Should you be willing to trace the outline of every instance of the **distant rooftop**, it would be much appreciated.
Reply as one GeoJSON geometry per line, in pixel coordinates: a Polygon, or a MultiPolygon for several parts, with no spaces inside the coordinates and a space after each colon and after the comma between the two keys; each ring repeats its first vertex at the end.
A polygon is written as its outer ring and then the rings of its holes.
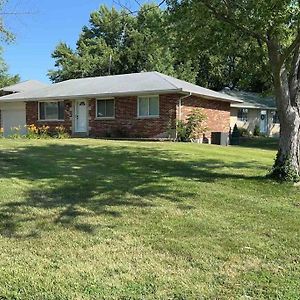
{"type": "Polygon", "coordinates": [[[35,80],[28,80],[16,84],[1,88],[0,87],[0,91],[6,92],[9,93],[13,93],[26,92],[38,89],[45,87],[49,86],[48,85],[42,82],[35,80]]]}
{"type": "Polygon", "coordinates": [[[124,96],[149,94],[174,93],[191,94],[205,97],[209,99],[216,99],[222,101],[234,103],[242,101],[232,96],[207,89],[157,72],[143,72],[141,73],[95,77],[68,80],[38,89],[1,97],[0,101],[29,101],[59,99],[70,99],[83,98],[124,96]]]}
{"type": "Polygon", "coordinates": [[[221,92],[244,101],[243,103],[235,103],[231,104],[232,107],[251,108],[265,109],[269,109],[276,110],[276,105],[275,98],[271,96],[263,96],[262,94],[250,92],[241,91],[235,90],[225,89],[221,92]]]}

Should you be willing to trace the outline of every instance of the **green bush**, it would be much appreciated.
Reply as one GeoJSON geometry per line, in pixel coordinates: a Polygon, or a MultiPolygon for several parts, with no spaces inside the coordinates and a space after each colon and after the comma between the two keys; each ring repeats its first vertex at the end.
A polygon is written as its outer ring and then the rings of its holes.
{"type": "Polygon", "coordinates": [[[203,109],[194,109],[190,114],[187,119],[187,121],[186,125],[188,137],[191,139],[200,139],[203,135],[208,129],[207,127],[203,125],[203,123],[207,118],[207,117],[202,110],[203,109]]]}
{"type": "Polygon", "coordinates": [[[185,142],[188,141],[189,137],[187,130],[186,124],[182,121],[177,121],[176,127],[177,137],[177,141],[181,142],[185,142]]]}
{"type": "Polygon", "coordinates": [[[261,135],[260,128],[258,125],[255,125],[255,126],[253,134],[255,136],[260,136],[261,135]]]}
{"type": "Polygon", "coordinates": [[[239,145],[240,143],[240,132],[237,126],[237,125],[236,123],[231,134],[230,139],[230,144],[233,145],[239,145]]]}
{"type": "Polygon", "coordinates": [[[207,118],[207,117],[203,112],[201,109],[194,109],[189,115],[186,122],[182,121],[177,121],[176,126],[177,137],[176,140],[180,142],[184,142],[189,141],[195,139],[200,139],[203,135],[208,129],[207,127],[203,125],[203,120],[204,122],[207,118]]]}
{"type": "Polygon", "coordinates": [[[167,134],[169,139],[173,139],[175,137],[176,127],[177,129],[176,116],[174,119],[174,114],[176,114],[176,113],[172,108],[169,112],[169,117],[167,127],[167,134]]]}

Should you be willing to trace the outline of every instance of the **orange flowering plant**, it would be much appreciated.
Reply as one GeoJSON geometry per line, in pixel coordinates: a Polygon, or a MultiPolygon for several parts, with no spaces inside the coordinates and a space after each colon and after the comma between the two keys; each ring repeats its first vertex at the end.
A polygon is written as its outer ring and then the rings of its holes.
{"type": "Polygon", "coordinates": [[[35,124],[31,124],[29,125],[25,125],[25,126],[27,129],[27,133],[26,137],[31,139],[38,138],[39,136],[39,131],[37,127],[36,128],[35,124]]]}
{"type": "Polygon", "coordinates": [[[44,126],[38,127],[38,131],[40,136],[40,138],[48,138],[49,136],[49,129],[50,127],[46,125],[42,125],[44,126]]]}
{"type": "Polygon", "coordinates": [[[66,130],[66,128],[62,125],[55,127],[55,137],[59,139],[69,138],[70,137],[66,130]]]}

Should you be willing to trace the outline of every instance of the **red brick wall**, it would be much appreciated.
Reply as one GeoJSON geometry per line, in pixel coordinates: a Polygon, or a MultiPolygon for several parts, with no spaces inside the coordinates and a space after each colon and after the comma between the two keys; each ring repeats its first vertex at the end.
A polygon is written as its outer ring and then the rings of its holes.
{"type": "Polygon", "coordinates": [[[205,122],[205,126],[208,127],[208,131],[206,135],[208,137],[210,137],[210,133],[215,131],[220,132],[224,132],[228,133],[230,128],[230,103],[193,96],[182,100],[181,115],[181,119],[186,121],[186,119],[193,109],[199,108],[203,108],[203,112],[207,115],[207,119],[205,122]]]}
{"type": "Polygon", "coordinates": [[[38,127],[45,125],[50,127],[48,131],[55,131],[55,127],[62,125],[63,125],[70,134],[72,133],[72,102],[68,100],[65,100],[64,103],[65,110],[64,111],[64,121],[39,121],[38,118],[38,102],[26,102],[26,124],[29,125],[33,124],[38,127]]]}
{"type": "MultiPolygon", "coordinates": [[[[110,120],[96,119],[96,114],[95,99],[89,100],[89,132],[90,136],[110,136],[115,137],[119,136],[130,137],[149,137],[167,136],[167,132],[170,118],[174,121],[179,112],[177,105],[180,94],[169,94],[167,95],[160,95],[159,105],[160,115],[158,118],[137,118],[137,96],[119,97],[115,97],[115,119],[110,120]]],[[[210,129],[206,136],[209,137],[211,131],[229,132],[230,120],[230,104],[225,102],[204,99],[199,97],[192,96],[183,100],[181,110],[182,120],[185,120],[192,110],[198,107],[203,108],[204,112],[207,116],[206,126],[210,129]]],[[[27,124],[34,124],[37,126],[48,125],[52,131],[58,125],[64,125],[69,132],[72,133],[72,102],[69,100],[65,100],[65,110],[64,121],[54,122],[38,121],[38,102],[26,102],[26,112],[27,124]]]]}
{"type": "Polygon", "coordinates": [[[159,108],[160,116],[156,118],[137,118],[137,96],[123,97],[115,97],[115,119],[111,120],[103,120],[95,118],[96,114],[95,99],[89,101],[89,118],[90,136],[113,136],[122,135],[130,137],[144,137],[146,138],[162,136],[167,136],[167,130],[170,117],[175,121],[176,115],[176,105],[178,101],[179,95],[173,94],[166,95],[160,95],[159,108]]]}

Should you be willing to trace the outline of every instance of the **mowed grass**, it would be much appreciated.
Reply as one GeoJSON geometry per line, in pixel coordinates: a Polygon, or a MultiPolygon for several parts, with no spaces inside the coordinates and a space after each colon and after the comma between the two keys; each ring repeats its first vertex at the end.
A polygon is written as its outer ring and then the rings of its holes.
{"type": "Polygon", "coordinates": [[[240,146],[245,147],[255,148],[259,148],[267,150],[277,150],[278,148],[279,140],[278,138],[258,137],[244,137],[240,138],[240,146]]]}
{"type": "Polygon", "coordinates": [[[251,148],[172,143],[109,141],[87,139],[55,140],[2,140],[0,142],[0,299],[300,299],[300,188],[273,182],[264,178],[273,162],[275,151],[251,148]]]}

